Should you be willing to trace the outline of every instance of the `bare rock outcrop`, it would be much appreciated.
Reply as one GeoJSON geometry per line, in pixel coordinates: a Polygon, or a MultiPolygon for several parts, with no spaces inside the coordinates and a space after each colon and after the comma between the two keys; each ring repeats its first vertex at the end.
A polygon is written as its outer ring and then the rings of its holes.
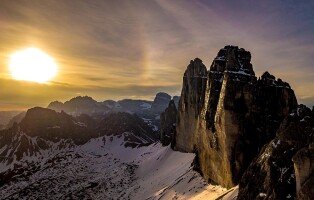
{"type": "Polygon", "coordinates": [[[160,118],[161,122],[160,139],[163,146],[166,146],[170,144],[172,140],[174,133],[176,125],[177,111],[177,109],[174,100],[171,100],[169,103],[168,108],[162,113],[161,114],[160,118]]]}
{"type": "Polygon", "coordinates": [[[251,62],[251,53],[235,46],[227,46],[219,51],[208,72],[206,72],[206,68],[198,58],[192,61],[185,72],[183,80],[183,85],[179,107],[176,134],[176,141],[175,149],[187,152],[196,152],[198,156],[200,168],[205,179],[211,182],[217,183],[225,187],[231,187],[237,184],[254,157],[258,155],[263,145],[275,137],[275,134],[281,122],[297,105],[297,101],[293,91],[288,84],[266,72],[261,78],[256,79],[251,62]]]}
{"type": "Polygon", "coordinates": [[[276,137],[264,147],[257,158],[253,160],[240,181],[239,188],[238,200],[255,199],[295,199],[296,195],[300,199],[313,199],[314,195],[313,186],[313,169],[314,159],[313,148],[311,145],[314,141],[314,119],[311,115],[311,110],[302,105],[301,105],[285,118],[277,132],[276,137]]]}
{"type": "Polygon", "coordinates": [[[100,135],[112,135],[120,136],[124,135],[125,146],[135,147],[148,145],[153,143],[157,141],[158,137],[156,133],[145,121],[134,114],[133,115],[128,113],[119,112],[117,113],[113,113],[106,115],[102,121],[99,124],[97,131],[100,135]]]}

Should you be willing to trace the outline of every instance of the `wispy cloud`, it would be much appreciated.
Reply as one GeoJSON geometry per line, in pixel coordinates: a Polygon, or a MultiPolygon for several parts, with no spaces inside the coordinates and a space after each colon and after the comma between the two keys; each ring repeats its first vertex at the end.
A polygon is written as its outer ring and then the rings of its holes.
{"type": "Polygon", "coordinates": [[[0,79],[1,88],[0,93],[1,98],[0,103],[1,110],[8,110],[23,109],[36,106],[46,107],[50,102],[56,100],[65,101],[79,95],[83,95],[91,96],[97,100],[102,101],[110,99],[115,100],[128,98],[153,100],[155,93],[163,91],[174,94],[181,85],[177,84],[169,85],[158,84],[152,85],[132,84],[116,86],[112,87],[113,86],[86,85],[80,86],[57,82],[54,82],[50,84],[41,84],[22,81],[17,81],[9,79],[0,79]]]}
{"type": "MultiPolygon", "coordinates": [[[[25,96],[29,105],[42,104],[54,99],[64,100],[79,93],[83,93],[94,96],[99,99],[116,99],[131,96],[150,98],[157,92],[163,90],[178,95],[181,89],[182,75],[189,61],[196,57],[200,57],[208,68],[219,49],[225,45],[232,44],[240,46],[251,51],[254,68],[258,75],[267,70],[290,83],[299,97],[299,101],[313,104],[314,90],[313,82],[314,72],[313,66],[314,60],[314,29],[312,25],[314,21],[314,5],[312,1],[303,1],[297,4],[293,1],[265,1],[261,2],[251,1],[232,1],[182,0],[178,1],[156,0],[151,1],[143,0],[130,1],[126,0],[111,0],[107,1],[97,0],[86,1],[58,0],[48,1],[2,0],[0,8],[0,76],[8,78],[7,62],[9,54],[17,50],[30,46],[36,46],[54,57],[59,66],[59,73],[54,81],[67,84],[52,84],[52,93],[45,92],[46,88],[30,85],[34,91],[38,90],[47,96],[31,98],[31,94],[25,96]]],[[[13,99],[12,93],[7,93],[1,99],[2,105],[13,99]]],[[[19,92],[23,86],[14,82],[14,86],[4,85],[19,92]]],[[[22,92],[18,98],[23,100],[22,92]]]]}

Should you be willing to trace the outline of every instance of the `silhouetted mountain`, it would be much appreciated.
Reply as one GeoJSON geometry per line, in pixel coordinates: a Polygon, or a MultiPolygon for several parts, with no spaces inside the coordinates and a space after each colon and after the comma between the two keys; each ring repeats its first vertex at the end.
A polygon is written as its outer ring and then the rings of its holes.
{"type": "Polygon", "coordinates": [[[72,100],[67,101],[63,104],[62,102],[57,101],[51,102],[48,106],[49,109],[52,109],[58,111],[63,111],[74,116],[76,116],[82,114],[97,115],[102,114],[109,111],[110,108],[106,106],[107,105],[96,101],[90,97],[86,96],[82,97],[83,96],[79,96],[77,97],[70,99],[72,100]]]}
{"type": "Polygon", "coordinates": [[[158,140],[158,134],[152,130],[152,128],[140,118],[138,116],[127,113],[120,113],[112,113],[108,115],[101,121],[99,126],[98,131],[101,135],[119,135],[124,134],[127,142],[126,145],[134,147],[140,145],[148,145],[158,140]]]}
{"type": "Polygon", "coordinates": [[[24,119],[20,122],[21,131],[27,135],[33,137],[41,137],[41,138],[56,142],[62,139],[71,139],[75,142],[79,143],[83,143],[90,139],[90,138],[95,136],[94,126],[87,126],[87,124],[80,122],[76,118],[69,115],[61,111],[60,113],[50,109],[41,108],[36,106],[35,108],[29,109],[26,114],[24,119]]]}
{"type": "Polygon", "coordinates": [[[173,138],[174,133],[175,131],[177,115],[177,109],[174,100],[171,100],[169,103],[168,107],[166,109],[162,114],[161,112],[160,120],[161,118],[161,123],[160,138],[162,145],[166,146],[170,144],[173,138]]]}
{"type": "MultiPolygon", "coordinates": [[[[145,100],[139,100],[125,99],[117,101],[108,100],[101,102],[96,101],[90,97],[86,96],[83,97],[79,96],[72,99],[64,103],[57,101],[51,102],[48,106],[48,108],[59,112],[62,111],[74,116],[78,116],[82,114],[87,114],[99,121],[103,119],[107,115],[111,113],[124,112],[137,115],[142,118],[152,127],[156,130],[159,129],[160,123],[160,113],[164,111],[167,107],[171,99],[170,95],[161,92],[156,95],[154,102],[145,100]]],[[[174,99],[177,104],[179,100],[179,97],[174,96],[174,99]]]]}
{"type": "Polygon", "coordinates": [[[152,102],[151,101],[141,100],[123,99],[124,100],[120,100],[117,102],[120,106],[120,110],[117,111],[122,112],[126,112],[134,114],[142,115],[149,112],[150,111],[152,102]]]}
{"type": "Polygon", "coordinates": [[[0,111],[0,127],[1,125],[0,129],[1,131],[1,127],[4,128],[6,127],[12,118],[22,112],[20,111],[0,111]]]}
{"type": "Polygon", "coordinates": [[[62,102],[56,101],[54,101],[50,103],[47,108],[52,109],[59,112],[62,111],[67,110],[67,108],[65,108],[64,104],[62,102]]]}
{"type": "Polygon", "coordinates": [[[57,101],[51,102],[48,106],[48,108],[58,111],[63,111],[75,116],[80,114],[99,115],[104,115],[108,113],[115,112],[126,112],[139,115],[158,114],[166,109],[165,103],[169,103],[171,97],[165,93],[158,93],[155,98],[155,102],[144,100],[140,100],[124,99],[118,101],[108,100],[101,102],[96,101],[90,97],[86,96],[82,97],[80,96],[73,98],[69,101],[67,101],[63,104],[62,102],[57,101]],[[168,98],[164,99],[165,95],[168,98]],[[156,108],[152,108],[152,104],[154,107],[156,108]]]}
{"type": "Polygon", "coordinates": [[[160,93],[157,93],[155,98],[152,104],[151,110],[153,113],[157,113],[159,114],[164,111],[167,107],[171,99],[171,96],[166,93],[162,92],[158,92],[160,93]]]}
{"type": "Polygon", "coordinates": [[[12,117],[8,123],[5,127],[5,128],[9,128],[13,126],[14,123],[20,123],[25,116],[26,114],[26,112],[22,112],[16,115],[17,116],[12,117]]]}

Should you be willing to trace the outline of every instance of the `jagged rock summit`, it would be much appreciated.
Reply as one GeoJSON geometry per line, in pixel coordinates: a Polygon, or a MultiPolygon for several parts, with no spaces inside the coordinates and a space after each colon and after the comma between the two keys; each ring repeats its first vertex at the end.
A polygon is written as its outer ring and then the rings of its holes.
{"type": "Polygon", "coordinates": [[[254,157],[258,155],[263,145],[267,143],[273,139],[280,124],[283,120],[298,104],[294,93],[288,84],[266,72],[261,78],[257,79],[253,70],[250,52],[236,46],[226,46],[219,51],[216,57],[213,61],[209,71],[199,58],[190,62],[184,74],[182,91],[179,105],[175,141],[175,149],[186,152],[193,152],[197,153],[199,161],[199,167],[205,179],[229,188],[237,184],[254,157]]]}
{"type": "Polygon", "coordinates": [[[253,70],[252,64],[250,63],[251,59],[251,55],[249,51],[246,51],[242,48],[239,49],[237,46],[229,46],[225,46],[225,47],[219,51],[210,68],[211,73],[212,72],[224,73],[225,71],[233,73],[237,73],[254,76],[255,74],[253,70]]]}

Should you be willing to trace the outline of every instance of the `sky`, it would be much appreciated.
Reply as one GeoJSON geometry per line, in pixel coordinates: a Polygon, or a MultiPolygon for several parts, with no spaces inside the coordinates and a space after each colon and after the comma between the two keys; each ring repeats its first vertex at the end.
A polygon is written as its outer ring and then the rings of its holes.
{"type": "Polygon", "coordinates": [[[257,76],[267,71],[289,83],[296,94],[299,102],[310,106],[314,105],[314,1],[270,0],[259,1],[249,0],[133,0],[33,0],[1,0],[0,7],[0,110],[16,110],[25,109],[35,106],[46,106],[53,100],[65,101],[77,96],[88,95],[99,101],[110,99],[116,100],[127,98],[152,100],[157,92],[163,91],[173,95],[180,95],[183,74],[190,60],[198,57],[202,59],[204,64],[209,68],[218,51],[226,45],[236,45],[251,52],[253,67],[257,76]],[[58,66],[58,75],[48,84],[42,84],[13,80],[8,69],[9,58],[15,51],[35,46],[53,57],[58,66]]]}

